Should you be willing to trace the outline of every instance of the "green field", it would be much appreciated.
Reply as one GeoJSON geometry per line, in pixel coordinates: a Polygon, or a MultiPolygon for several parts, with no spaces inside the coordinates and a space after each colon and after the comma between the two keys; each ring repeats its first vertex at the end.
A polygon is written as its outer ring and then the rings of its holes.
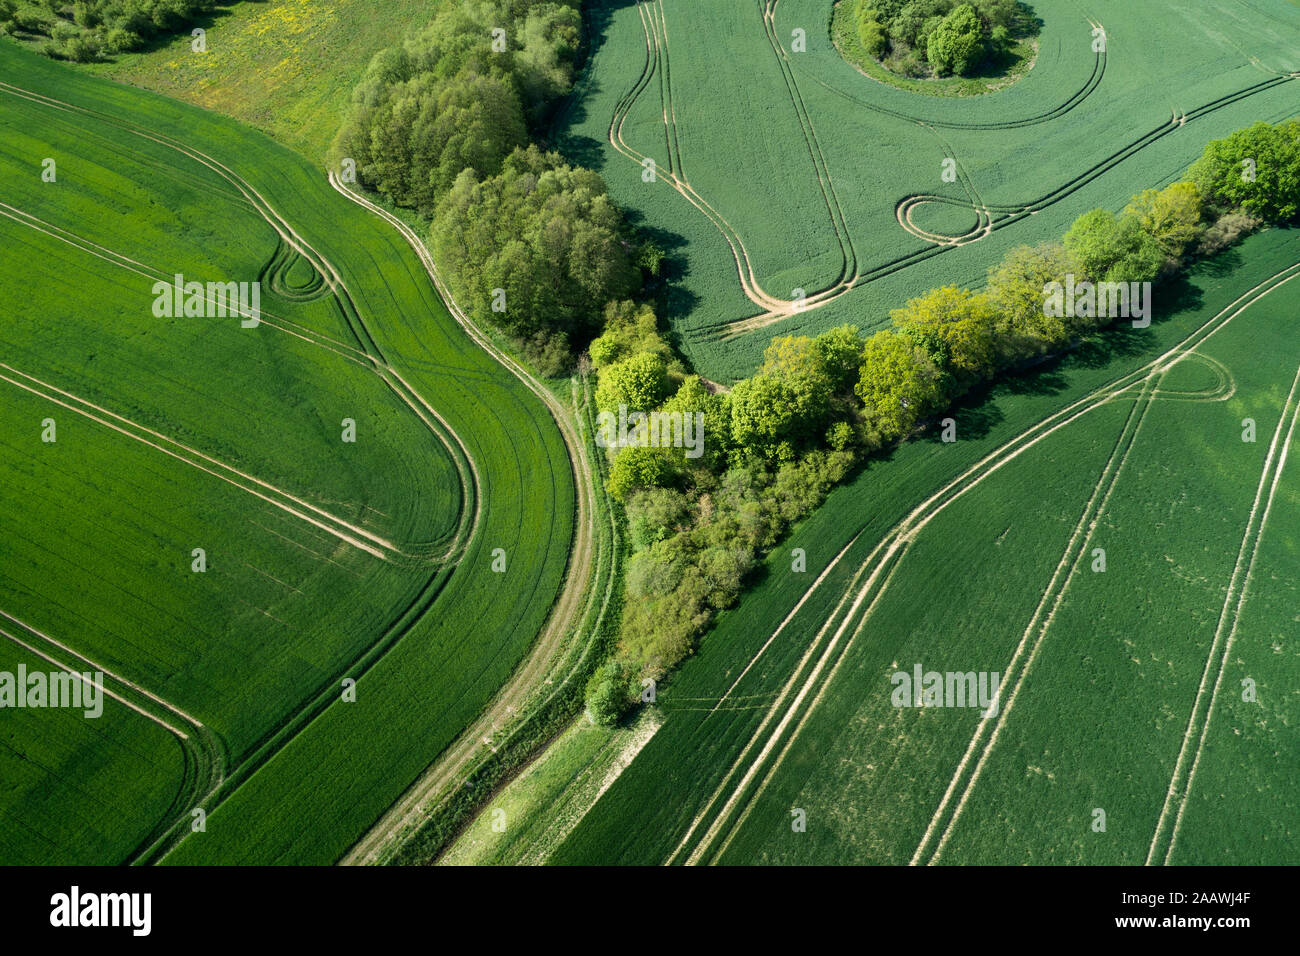
{"type": "Polygon", "coordinates": [[[229,4],[199,24],[206,30],[206,52],[193,52],[189,32],[140,52],[115,55],[110,61],[83,67],[94,73],[170,96],[238,119],[319,163],[323,163],[355,84],[374,54],[432,20],[444,0],[262,0],[229,4]]]}
{"type": "Polygon", "coordinates": [[[665,724],[551,858],[553,862],[890,863],[1282,863],[1295,858],[1297,824],[1291,727],[1296,722],[1294,559],[1300,540],[1292,449],[1300,393],[1294,348],[1300,292],[1300,232],[1273,230],[1196,269],[1148,330],[1112,329],[1049,366],[1001,384],[957,412],[958,442],[912,441],[835,493],[786,543],[808,552],[808,572],[792,573],[786,547],[772,555],[763,581],[738,610],[725,615],[660,699],[665,724]],[[982,721],[973,710],[893,707],[889,675],[919,663],[927,670],[999,672],[1004,682],[998,715],[982,721]],[[1242,442],[1242,419],[1256,421],[1257,442],[1242,442]],[[1257,682],[1258,701],[1241,699],[1246,676],[1257,682]],[[1091,568],[1097,546],[1108,552],[1104,574],[1091,568]],[[795,809],[806,812],[807,832],[791,830],[795,809]],[[1098,807],[1108,815],[1105,833],[1090,828],[1098,807]]]}
{"type": "Polygon", "coordinates": [[[568,154],[603,171],[614,198],[658,232],[680,279],[666,310],[686,354],[700,373],[721,382],[751,374],[772,334],[814,333],[844,322],[875,328],[908,297],[942,284],[982,285],[987,267],[1012,246],[1058,238],[1078,215],[1094,207],[1120,208],[1138,187],[1162,186],[1179,177],[1208,141],[1255,121],[1294,116],[1300,55],[1300,9],[1278,0],[1245,5],[1235,0],[1211,0],[1192,9],[1176,0],[1147,0],[1088,11],[1064,0],[1043,0],[1031,6],[1044,23],[1033,70],[1008,88],[976,97],[939,98],[892,88],[864,76],[845,61],[830,41],[828,0],[744,0],[720,5],[659,0],[634,3],[594,2],[588,27],[595,46],[589,69],[557,133],[568,154]],[[929,196],[965,206],[967,216],[925,205],[916,225],[941,237],[928,239],[900,224],[900,206],[929,196]],[[967,244],[945,243],[942,236],[961,236],[977,211],[989,229],[967,244]],[[1091,15],[1105,30],[1106,52],[1094,52],[1091,15]],[[794,29],[806,30],[807,53],[790,52],[794,29]],[[796,313],[789,305],[798,288],[809,294],[807,306],[796,313]],[[656,161],[656,181],[644,182],[642,162],[656,161]],[[944,181],[943,159],[955,159],[953,182],[944,181]],[[718,37],[727,37],[725,57],[719,58],[718,37]]]}
{"type": "Polygon", "coordinates": [[[0,547],[0,625],[7,637],[0,670],[11,669],[26,647],[101,669],[136,709],[109,706],[102,717],[43,734],[27,724],[6,723],[0,838],[8,862],[124,861],[330,863],[339,857],[487,704],[533,643],[562,584],[573,534],[574,483],[565,443],[544,404],[472,340],[446,311],[415,252],[397,231],[332,189],[321,171],[259,133],[211,113],[76,72],[0,42],[0,167],[10,184],[0,205],[7,312],[0,365],[4,537],[0,547]],[[262,281],[262,323],[253,329],[227,318],[154,317],[152,286],[176,273],[201,281],[262,281]],[[115,797],[93,811],[116,814],[121,828],[91,841],[63,819],[70,811],[60,780],[115,797]],[[190,809],[207,811],[206,832],[189,832],[190,809]],[[356,703],[340,700],[343,678],[356,679],[356,703]],[[40,179],[45,157],[57,162],[57,182],[40,179]],[[207,571],[190,571],[194,548],[206,551],[207,571]],[[56,420],[57,441],[41,441],[46,418],[56,420]],[[356,442],[342,441],[343,419],[355,420],[356,442]],[[492,571],[495,548],[505,551],[505,572],[492,571]],[[112,745],[96,749],[88,735],[106,735],[112,745]]]}

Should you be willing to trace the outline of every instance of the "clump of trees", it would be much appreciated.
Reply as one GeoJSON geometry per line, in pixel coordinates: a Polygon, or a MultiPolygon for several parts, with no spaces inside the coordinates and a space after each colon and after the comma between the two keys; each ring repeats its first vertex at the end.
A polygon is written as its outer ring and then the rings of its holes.
{"type": "Polygon", "coordinates": [[[638,241],[608,197],[602,177],[534,144],[556,101],[571,90],[581,37],[579,0],[498,0],[450,4],[419,34],[375,56],[353,95],[349,114],[335,141],[335,160],[352,159],[360,183],[431,220],[430,244],[454,296],[474,319],[503,331],[543,375],[558,375],[571,368],[575,354],[606,329],[608,307],[630,305],[648,275],[658,271],[662,256],[651,243],[638,241]]]}
{"type": "Polygon", "coordinates": [[[439,200],[464,170],[472,170],[480,180],[496,175],[514,150],[528,145],[530,128],[536,130],[551,103],[571,89],[581,21],[575,0],[530,5],[517,0],[498,3],[462,3],[447,5],[429,26],[413,37],[376,55],[353,94],[351,110],[337,140],[338,152],[355,160],[360,181],[400,205],[416,209],[422,216],[432,216],[439,200]]]}
{"type": "Polygon", "coordinates": [[[198,17],[217,7],[218,0],[36,0],[21,4],[13,0],[0,0],[0,32],[46,37],[40,48],[45,55],[77,62],[91,62],[112,54],[140,49],[154,37],[180,31],[198,17]]]}
{"type": "Polygon", "coordinates": [[[853,0],[855,21],[859,38],[868,53],[893,72],[912,77],[958,75],[970,75],[986,62],[1004,57],[1019,35],[1027,35],[1038,23],[1019,0],[853,0]]]}
{"type": "Polygon", "coordinates": [[[608,198],[603,180],[593,171],[568,165],[560,156],[531,146],[511,152],[496,174],[483,178],[471,167],[463,170],[437,207],[431,227],[431,248],[456,298],[476,321],[493,324],[512,338],[542,373],[555,376],[570,366],[573,345],[583,345],[602,332],[602,320],[608,307],[624,302],[640,290],[643,276],[633,260],[634,247],[620,213],[608,198]]]}

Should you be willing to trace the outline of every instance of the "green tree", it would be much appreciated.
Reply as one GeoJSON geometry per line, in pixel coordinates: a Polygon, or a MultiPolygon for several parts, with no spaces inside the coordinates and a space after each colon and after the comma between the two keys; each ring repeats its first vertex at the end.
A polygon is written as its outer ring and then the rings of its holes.
{"type": "Polygon", "coordinates": [[[1166,255],[1157,240],[1144,231],[1137,217],[1132,215],[1117,217],[1108,210],[1095,209],[1077,218],[1064,238],[1065,248],[1075,256],[1085,276],[1092,281],[1123,282],[1152,281],[1165,263],[1166,255]]]}
{"type": "Polygon", "coordinates": [[[782,443],[789,445],[800,423],[794,391],[786,381],[775,376],[759,374],[736,383],[730,394],[731,420],[731,437],[734,444],[742,452],[762,458],[771,459],[787,453],[782,443]]]}
{"type": "Polygon", "coordinates": [[[857,380],[861,362],[860,358],[864,342],[856,326],[844,325],[825,331],[813,341],[812,347],[821,368],[829,380],[833,393],[837,395],[850,395],[857,380]]]}
{"type": "Polygon", "coordinates": [[[719,471],[724,467],[732,447],[730,397],[711,393],[706,389],[698,375],[690,375],[685,378],[675,394],[664,403],[662,411],[687,415],[703,414],[702,454],[696,459],[686,458],[686,449],[672,449],[671,453],[682,467],[703,468],[711,472],[719,471]]]}
{"type": "Polygon", "coordinates": [[[1080,267],[1075,258],[1060,242],[1035,246],[1021,245],[1010,250],[998,264],[989,269],[987,293],[997,317],[994,339],[1000,365],[1010,364],[1054,349],[1065,342],[1069,334],[1064,318],[1047,315],[1045,307],[1046,287],[1053,282],[1065,283],[1069,275],[1079,272],[1080,267]]]}
{"type": "Polygon", "coordinates": [[[869,0],[857,0],[856,18],[858,35],[863,45],[870,55],[879,58],[888,50],[889,40],[887,30],[881,22],[879,12],[870,4],[869,0]]]}
{"type": "Polygon", "coordinates": [[[605,487],[613,497],[624,502],[632,492],[638,489],[668,486],[676,477],[671,461],[663,449],[639,446],[629,446],[619,450],[611,466],[605,487]]]}
{"type": "Polygon", "coordinates": [[[1211,141],[1191,168],[1189,176],[1203,196],[1226,205],[1240,207],[1253,216],[1272,222],[1287,222],[1300,215],[1300,121],[1292,120],[1280,125],[1258,122],[1223,139],[1211,141]]]}
{"type": "Polygon", "coordinates": [[[863,348],[862,363],[856,393],[863,403],[865,412],[886,442],[905,436],[923,415],[935,410],[943,392],[941,373],[924,351],[907,337],[888,330],[881,330],[867,340],[863,348]]]}
{"type": "Polygon", "coordinates": [[[1132,198],[1124,211],[1124,215],[1136,217],[1143,230],[1157,242],[1167,255],[1178,258],[1191,245],[1198,240],[1203,231],[1201,220],[1202,200],[1198,188],[1192,182],[1176,182],[1163,190],[1147,189],[1132,198]]]}
{"type": "Polygon", "coordinates": [[[890,314],[895,326],[922,347],[934,363],[952,375],[964,386],[990,375],[995,365],[994,337],[998,316],[987,295],[979,294],[952,286],[943,286],[908,301],[903,308],[892,310],[890,314]]]}
{"type": "Polygon", "coordinates": [[[651,353],[660,355],[667,366],[676,363],[671,347],[659,332],[657,318],[652,307],[648,305],[639,305],[630,300],[618,300],[607,304],[604,311],[602,334],[590,343],[589,354],[593,367],[598,369],[638,353],[651,353]]]}
{"type": "Polygon", "coordinates": [[[598,383],[595,396],[597,408],[603,411],[617,413],[620,405],[624,405],[631,412],[648,412],[659,407],[668,394],[667,369],[661,356],[651,353],[641,353],[624,360],[602,368],[598,374],[598,383]]]}
{"type": "Polygon", "coordinates": [[[985,51],[985,33],[983,24],[973,7],[966,2],[954,8],[928,35],[926,49],[927,57],[940,76],[949,73],[965,75],[972,71],[983,59],[985,51]]]}

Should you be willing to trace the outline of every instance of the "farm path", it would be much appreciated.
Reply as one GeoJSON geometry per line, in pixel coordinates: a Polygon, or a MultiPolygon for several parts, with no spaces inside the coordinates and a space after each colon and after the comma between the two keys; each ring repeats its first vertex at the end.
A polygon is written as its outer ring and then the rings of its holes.
{"type": "Polygon", "coordinates": [[[527,657],[476,722],[466,729],[341,860],[346,866],[379,863],[432,808],[430,804],[449,789],[484,745],[489,747],[493,732],[510,720],[528,697],[544,683],[566,634],[578,624],[592,572],[596,547],[593,471],[586,446],[567,409],[537,378],[502,350],[471,320],[447,289],[425,244],[406,223],[345,185],[331,172],[328,180],[336,190],[393,226],[415,250],[442,300],[471,339],[504,366],[544,403],[557,423],[565,442],[578,491],[575,537],[565,584],[546,624],[527,657]]]}

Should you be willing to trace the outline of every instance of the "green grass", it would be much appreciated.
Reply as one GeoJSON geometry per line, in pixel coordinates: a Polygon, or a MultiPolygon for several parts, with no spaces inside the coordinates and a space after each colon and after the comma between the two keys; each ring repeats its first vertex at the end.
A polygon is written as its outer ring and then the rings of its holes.
{"type": "Polygon", "coordinates": [[[556,820],[555,801],[582,775],[588,774],[593,762],[608,752],[611,740],[617,736],[614,730],[593,725],[581,716],[556,740],[548,746],[542,759],[527,767],[488,802],[439,862],[446,865],[493,865],[518,863],[522,847],[534,848],[541,841],[542,833],[556,820]]]}
{"type": "MultiPolygon", "coordinates": [[[[0,608],[193,715],[207,730],[192,734],[203,781],[189,781],[209,813],[206,833],[187,835],[167,859],[182,862],[333,862],[484,706],[532,643],[560,586],[572,537],[573,477],[559,432],[542,404],[463,333],[439,301],[414,252],[394,230],[333,191],[310,162],[235,121],[53,64],[8,42],[0,44],[0,78],[92,111],[71,113],[0,92],[1,164],[15,182],[5,201],[76,241],[47,236],[22,217],[0,219],[9,295],[29,307],[1,331],[6,355],[3,451],[5,540],[0,546],[0,608]],[[249,331],[230,319],[155,319],[150,310],[153,271],[204,278],[264,279],[264,325],[249,331]],[[200,453],[221,461],[327,512],[394,543],[385,561],[198,467],[200,453]],[[135,134],[138,129],[212,156],[245,180],[341,277],[347,292],[327,290],[230,182],[181,151],[135,134]],[[137,423],[121,426],[138,438],[145,427],[189,447],[177,459],[56,402],[90,410],[54,387],[137,423]],[[31,172],[47,154],[58,160],[58,183],[43,183],[31,172]],[[193,547],[208,550],[209,572],[189,573],[193,547]],[[338,700],[344,676],[358,679],[356,704],[338,700]],[[478,511],[476,532],[448,562],[441,555],[468,531],[478,511]],[[40,443],[41,420],[57,420],[58,442],[40,443]],[[358,442],[340,442],[341,420],[356,419],[358,442]],[[505,574],[490,571],[495,547],[508,552],[505,574]],[[420,419],[418,393],[446,422],[420,419]],[[476,467],[478,487],[469,487],[466,453],[476,467]]],[[[124,812],[123,833],[149,834],[189,820],[187,805],[164,814],[143,798],[124,812]]],[[[82,859],[75,845],[51,846],[45,862],[82,859]]],[[[148,787],[181,787],[162,764],[148,787]]],[[[134,854],[121,843],[95,860],[116,863],[134,854]]],[[[73,772],[70,761],[50,753],[49,774],[73,772]]]]}
{"type": "MultiPolygon", "coordinates": [[[[101,716],[87,719],[83,710],[48,709],[5,709],[0,737],[0,857],[6,865],[47,865],[55,859],[70,865],[94,865],[128,856],[147,836],[155,820],[178,810],[185,759],[176,736],[105,694],[101,716]]],[[[30,673],[57,670],[51,663],[5,639],[0,648],[0,670],[15,674],[20,663],[30,673]]]]}
{"type": "Polygon", "coordinates": [[[813,333],[847,322],[874,329],[904,300],[941,284],[982,285],[988,267],[1015,245],[1059,238],[1077,216],[1096,206],[1119,209],[1137,189],[1169,183],[1182,175],[1207,142],[1260,119],[1274,121],[1296,114],[1296,82],[1279,75],[1300,69],[1300,10],[1267,0],[1267,20],[1231,0],[1217,0],[1194,11],[1172,0],[1095,11],[1108,33],[1105,57],[1092,52],[1092,27],[1082,10],[1064,0],[1044,0],[1033,5],[1043,24],[1034,70],[1006,89],[976,97],[927,97],[874,82],[846,63],[831,41],[826,0],[779,0],[769,34],[760,0],[721,4],[627,3],[596,2],[588,16],[594,54],[555,136],[565,151],[604,173],[613,198],[658,233],[677,281],[663,308],[696,370],[713,380],[728,381],[751,374],[772,334],[813,333]],[[995,229],[985,239],[957,247],[936,245],[900,229],[894,209],[906,197],[928,195],[990,210],[995,229]],[[734,253],[723,234],[745,249],[762,290],[788,300],[796,287],[811,293],[856,280],[845,296],[734,338],[721,336],[729,324],[763,312],[741,290],[734,253]],[[643,183],[641,165],[609,145],[610,120],[618,115],[628,149],[655,159],[664,176],[643,183]],[[710,216],[673,189],[667,172],[679,174],[711,209],[710,216]],[[782,54],[795,28],[807,30],[808,52],[782,54]],[[943,181],[943,160],[956,159],[958,181],[943,181]],[[660,38],[660,54],[647,58],[647,35],[660,38]],[[718,36],[727,36],[727,56],[718,57],[718,36]],[[1174,109],[1188,115],[1184,125],[1171,123],[1174,109]]]}
{"type": "MultiPolygon", "coordinates": [[[[1188,401],[1185,392],[1215,386],[1219,376],[1180,372],[1166,381],[1181,393],[1152,401],[1096,527],[1072,553],[1087,549],[989,759],[939,859],[946,863],[1143,863],[1177,759],[1265,459],[1295,369],[1296,280],[1262,300],[1196,350],[1228,366],[1238,389],[1227,402],[1188,401]],[[1259,443],[1241,443],[1241,418],[1258,420],[1259,443]],[[1091,547],[1107,548],[1107,573],[1091,573],[1091,547]],[[1107,834],[1089,830],[1094,806],[1108,810],[1107,834]]],[[[895,563],[889,583],[855,638],[858,624],[880,588],[869,589],[814,688],[774,750],[725,815],[713,808],[704,819],[724,823],[704,858],[729,863],[907,863],[918,846],[978,721],[970,711],[894,709],[887,675],[918,662],[937,670],[1004,672],[1121,437],[1134,400],[1104,404],[1023,453],[931,521],[895,563]],[[791,808],[808,812],[807,833],[791,832],[791,808]]],[[[913,441],[842,488],[770,558],[758,588],[720,621],[660,698],[666,723],[559,849],[556,863],[660,863],[670,857],[750,740],[763,747],[759,724],[825,623],[845,620],[839,598],[863,593],[858,571],[887,530],[943,483],[1036,422],[1157,356],[1264,278],[1300,259],[1300,233],[1271,230],[1194,271],[1180,297],[1146,331],[1117,327],[1051,365],[998,385],[957,412],[959,442],[913,441]],[[823,570],[846,546],[849,550],[766,650],[758,651],[823,570]],[[788,548],[807,548],[807,574],[791,574],[788,548]]],[[[1286,787],[1291,761],[1277,762],[1297,713],[1295,695],[1286,691],[1296,663],[1284,639],[1294,628],[1295,482],[1293,468],[1284,479],[1266,531],[1172,862],[1282,862],[1297,821],[1286,787]],[[1243,674],[1259,681],[1261,705],[1239,702],[1243,674]]],[[[737,792],[737,774],[723,792],[737,792]]]]}
{"type": "Polygon", "coordinates": [[[234,117],[280,141],[318,164],[323,164],[354,87],[372,56],[431,20],[445,0],[266,0],[231,4],[205,22],[207,53],[193,53],[189,32],[143,52],[116,55],[111,62],[86,66],[91,72],[160,93],[234,117]]]}

